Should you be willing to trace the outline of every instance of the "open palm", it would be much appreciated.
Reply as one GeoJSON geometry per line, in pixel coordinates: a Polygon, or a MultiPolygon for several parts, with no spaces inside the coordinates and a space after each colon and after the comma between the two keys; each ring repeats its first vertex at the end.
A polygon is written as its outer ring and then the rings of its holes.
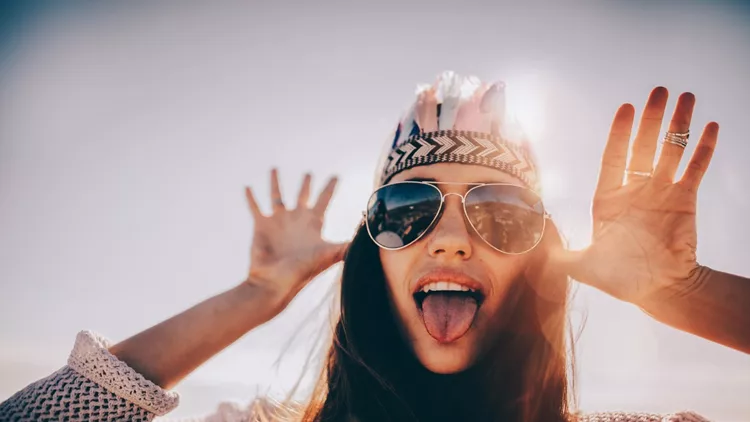
{"type": "MultiPolygon", "coordinates": [[[[635,110],[628,104],[623,105],[616,114],[602,160],[602,166],[592,208],[594,226],[592,244],[582,251],[566,251],[558,256],[573,278],[598,288],[620,299],[637,304],[641,303],[657,292],[680,286],[687,281],[698,266],[696,258],[697,236],[695,219],[698,187],[711,159],[718,135],[718,125],[712,122],[706,126],[697,147],[685,172],[678,182],[674,178],[685,148],[669,143],[664,143],[656,167],[653,166],[657,143],[668,95],[665,88],[655,88],[650,95],[632,146],[631,157],[626,167],[627,156],[635,110]]],[[[693,94],[685,93],[679,99],[669,127],[670,132],[683,133],[688,131],[695,101],[693,94]]]]}
{"type": "Polygon", "coordinates": [[[310,280],[329,267],[343,259],[347,244],[332,243],[324,240],[321,235],[325,212],[331,199],[337,182],[335,178],[330,180],[312,207],[308,205],[310,193],[311,177],[306,175],[299,193],[296,208],[289,209],[282,203],[277,170],[272,170],[271,191],[273,211],[270,215],[263,215],[250,188],[246,188],[247,201],[255,222],[251,251],[251,259],[248,282],[261,286],[286,305],[310,280]]]}

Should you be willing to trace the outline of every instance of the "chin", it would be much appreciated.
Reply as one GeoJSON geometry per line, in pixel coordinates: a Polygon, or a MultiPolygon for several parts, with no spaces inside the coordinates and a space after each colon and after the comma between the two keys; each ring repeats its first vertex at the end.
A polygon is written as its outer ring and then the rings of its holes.
{"type": "Polygon", "coordinates": [[[424,342],[429,344],[420,344],[416,345],[414,352],[420,363],[428,370],[434,373],[441,374],[455,374],[469,369],[476,362],[476,353],[471,344],[467,344],[469,339],[465,338],[450,344],[440,344],[430,339],[424,342]]]}

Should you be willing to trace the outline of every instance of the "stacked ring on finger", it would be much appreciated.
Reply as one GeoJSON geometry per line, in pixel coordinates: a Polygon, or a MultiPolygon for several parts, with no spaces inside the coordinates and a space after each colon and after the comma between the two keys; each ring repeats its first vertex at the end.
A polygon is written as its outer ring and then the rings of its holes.
{"type": "Polygon", "coordinates": [[[688,143],[689,135],[689,130],[683,133],[671,132],[666,132],[663,142],[672,144],[685,149],[688,143]]]}
{"type": "Polygon", "coordinates": [[[634,170],[626,169],[626,174],[629,176],[649,177],[651,177],[653,173],[649,172],[636,171],[634,170]]]}

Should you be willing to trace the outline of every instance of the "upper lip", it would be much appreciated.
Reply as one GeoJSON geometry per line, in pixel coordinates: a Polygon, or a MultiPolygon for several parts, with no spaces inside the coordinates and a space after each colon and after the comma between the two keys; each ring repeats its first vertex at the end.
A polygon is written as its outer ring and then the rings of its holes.
{"type": "Polygon", "coordinates": [[[462,272],[456,270],[443,268],[432,270],[421,276],[417,281],[412,290],[412,294],[415,294],[421,291],[424,286],[430,283],[444,281],[456,283],[462,285],[479,292],[484,295],[486,292],[485,286],[475,279],[462,272]]]}

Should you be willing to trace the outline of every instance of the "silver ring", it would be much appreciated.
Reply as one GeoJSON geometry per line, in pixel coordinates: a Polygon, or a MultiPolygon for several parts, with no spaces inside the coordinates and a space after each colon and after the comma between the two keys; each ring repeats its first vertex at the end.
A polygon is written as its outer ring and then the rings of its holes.
{"type": "Polygon", "coordinates": [[[647,172],[635,171],[627,169],[626,172],[627,175],[632,176],[647,177],[651,177],[652,175],[652,173],[651,172],[647,172]]]}
{"type": "Polygon", "coordinates": [[[689,135],[689,130],[683,133],[671,132],[666,132],[663,142],[675,145],[682,148],[686,148],[688,143],[689,135]]]}

